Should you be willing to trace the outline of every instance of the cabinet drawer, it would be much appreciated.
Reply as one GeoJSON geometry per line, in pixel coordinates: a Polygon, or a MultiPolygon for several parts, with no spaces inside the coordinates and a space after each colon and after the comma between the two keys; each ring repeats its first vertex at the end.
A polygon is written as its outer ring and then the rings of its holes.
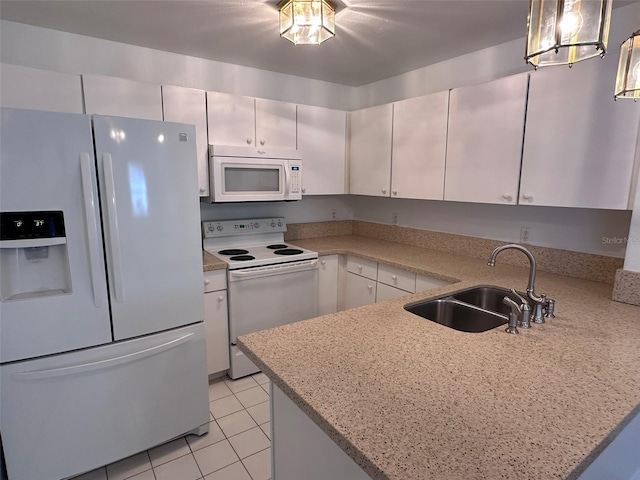
{"type": "Polygon", "coordinates": [[[416,279],[416,274],[398,268],[380,264],[378,267],[378,281],[385,284],[411,293],[415,293],[416,279]]]}
{"type": "Polygon", "coordinates": [[[436,288],[450,284],[451,282],[430,277],[422,275],[417,275],[416,282],[416,287],[415,291],[420,292],[436,288]]]}
{"type": "Polygon", "coordinates": [[[226,270],[216,270],[212,271],[204,272],[204,291],[205,293],[219,290],[223,290],[227,289],[227,283],[226,270]]]}
{"type": "Polygon", "coordinates": [[[411,294],[408,292],[382,283],[378,283],[376,291],[376,302],[380,302],[405,296],[411,294]]]}
{"type": "Polygon", "coordinates": [[[374,261],[363,259],[352,256],[347,256],[347,271],[353,273],[366,277],[373,280],[377,280],[377,270],[378,264],[374,261]]]}

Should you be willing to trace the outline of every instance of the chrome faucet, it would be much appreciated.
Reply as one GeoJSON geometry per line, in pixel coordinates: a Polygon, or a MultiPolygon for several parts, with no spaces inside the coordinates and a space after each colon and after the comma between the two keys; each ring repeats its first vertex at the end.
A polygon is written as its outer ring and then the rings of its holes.
{"type": "Polygon", "coordinates": [[[554,299],[547,299],[546,294],[537,295],[535,292],[535,283],[537,266],[536,261],[532,253],[526,248],[517,244],[509,244],[498,247],[494,250],[489,258],[488,265],[492,267],[496,265],[496,259],[499,253],[508,249],[515,249],[525,254],[529,260],[530,266],[529,278],[526,291],[527,297],[533,302],[533,311],[531,314],[531,320],[535,323],[541,324],[545,322],[543,313],[546,309],[546,317],[555,317],[554,313],[555,303],[554,299]]]}

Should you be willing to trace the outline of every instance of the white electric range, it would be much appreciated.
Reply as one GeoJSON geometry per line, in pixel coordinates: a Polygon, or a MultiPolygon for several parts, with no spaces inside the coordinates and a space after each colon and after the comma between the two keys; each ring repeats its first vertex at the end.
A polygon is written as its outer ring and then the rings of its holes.
{"type": "Polygon", "coordinates": [[[269,218],[215,221],[203,222],[203,246],[205,250],[228,263],[228,290],[230,349],[230,377],[235,379],[260,371],[238,348],[235,342],[238,336],[318,316],[318,253],[313,251],[289,245],[283,239],[287,228],[283,217],[269,218]]]}

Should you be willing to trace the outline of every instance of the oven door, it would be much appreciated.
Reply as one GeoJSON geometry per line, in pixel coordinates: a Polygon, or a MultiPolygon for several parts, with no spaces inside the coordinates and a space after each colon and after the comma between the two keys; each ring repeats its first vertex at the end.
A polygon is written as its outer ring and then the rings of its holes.
{"type": "Polygon", "coordinates": [[[214,202],[278,201],[287,200],[287,181],[288,175],[287,160],[277,159],[267,159],[220,157],[213,156],[211,160],[211,170],[210,175],[212,184],[213,198],[214,202]]]}
{"type": "Polygon", "coordinates": [[[260,371],[235,345],[238,336],[315,317],[318,315],[318,259],[313,259],[252,268],[232,270],[228,272],[229,320],[231,347],[230,353],[231,365],[229,373],[231,378],[237,378],[260,371]]]}

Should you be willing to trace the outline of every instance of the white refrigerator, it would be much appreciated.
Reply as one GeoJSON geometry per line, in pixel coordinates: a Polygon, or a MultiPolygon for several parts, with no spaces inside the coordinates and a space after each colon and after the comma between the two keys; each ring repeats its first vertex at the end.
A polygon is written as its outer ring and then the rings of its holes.
{"type": "Polygon", "coordinates": [[[0,430],[9,480],[55,480],[84,472],[144,450],[188,432],[205,433],[209,425],[198,186],[194,126],[124,118],[6,109],[0,109],[0,430]]]}

